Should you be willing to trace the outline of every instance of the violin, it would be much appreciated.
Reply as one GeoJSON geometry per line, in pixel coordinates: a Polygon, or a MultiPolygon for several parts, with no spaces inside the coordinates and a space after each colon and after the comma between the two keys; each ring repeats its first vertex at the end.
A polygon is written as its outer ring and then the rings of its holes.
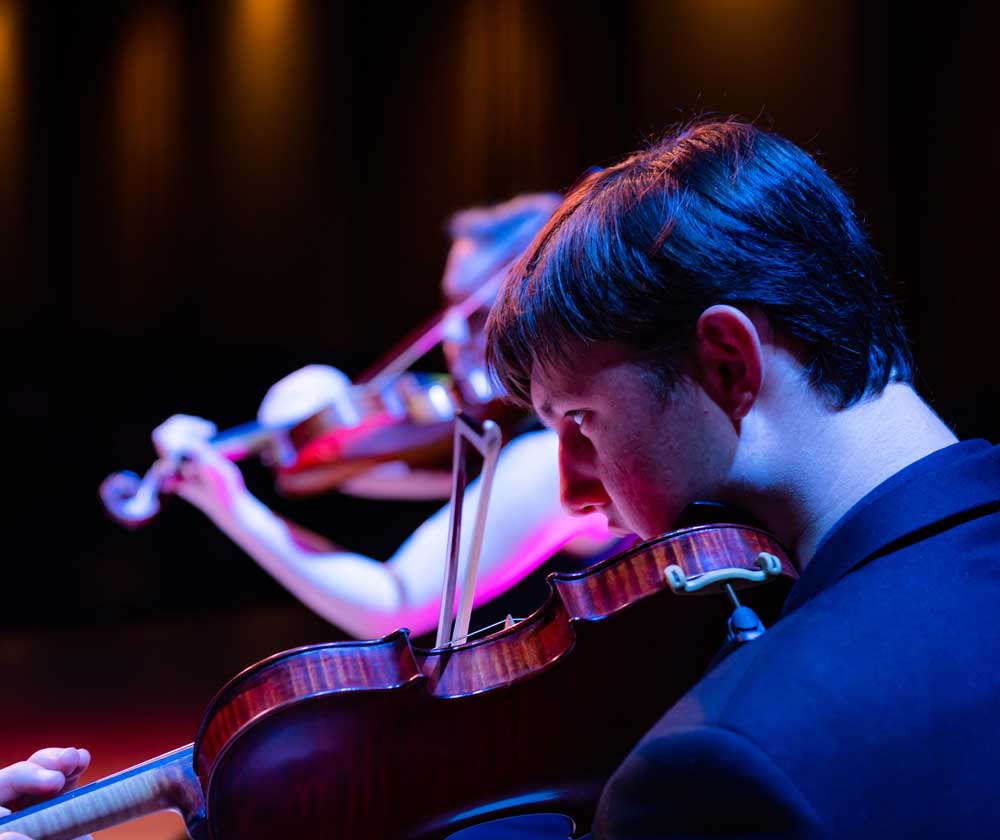
{"type": "MultiPolygon", "coordinates": [[[[454,418],[461,412],[479,420],[494,419],[508,438],[523,413],[504,401],[488,375],[482,359],[474,352],[463,354],[460,363],[453,364],[456,375],[422,373],[409,370],[412,364],[444,340],[469,345],[477,338],[468,333],[468,318],[481,312],[495,294],[503,273],[498,273],[469,296],[435,316],[400,343],[389,355],[346,387],[331,387],[320,405],[276,423],[250,422],[215,434],[207,442],[224,457],[237,461],[257,456],[272,472],[278,492],[290,497],[309,496],[335,489],[380,465],[400,461],[417,470],[434,470],[442,475],[440,496],[447,496],[447,471],[454,418]]],[[[108,513],[120,523],[132,528],[145,524],[159,512],[163,485],[176,474],[181,463],[170,458],[156,461],[142,477],[131,471],[114,472],[101,483],[99,494],[108,513]]]]}
{"type": "Polygon", "coordinates": [[[527,813],[561,812],[582,832],[589,829],[604,782],[646,731],[701,676],[727,637],[727,613],[737,591],[767,622],[776,617],[796,574],[783,549],[768,532],[747,525],[714,524],[685,528],[639,544],[581,572],[549,574],[547,599],[532,615],[488,635],[424,650],[413,647],[405,628],[377,640],[312,645],[278,653],[244,670],[220,689],[208,705],[192,744],[138,766],[0,820],[0,830],[20,831],[39,840],[65,840],[161,809],[179,810],[192,840],[264,840],[285,836],[306,840],[439,840],[480,822],[527,813]],[[766,578],[769,585],[748,588],[766,578]]]}

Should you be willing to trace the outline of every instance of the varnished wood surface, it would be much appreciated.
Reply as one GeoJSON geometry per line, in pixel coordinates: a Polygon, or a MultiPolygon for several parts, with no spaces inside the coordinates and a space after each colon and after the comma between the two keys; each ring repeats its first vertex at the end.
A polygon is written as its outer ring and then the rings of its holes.
{"type": "MultiPolygon", "coordinates": [[[[103,725],[134,750],[129,760],[115,759],[114,771],[187,741],[199,720],[207,721],[200,762],[217,840],[273,837],[436,838],[485,818],[535,810],[561,810],[587,825],[603,781],[647,728],[696,679],[722,640],[729,609],[724,597],[673,595],[662,580],[663,567],[687,555],[686,572],[712,568],[712,559],[733,548],[726,534],[711,534],[694,549],[684,544],[691,534],[645,551],[633,550],[584,573],[555,575],[553,597],[524,623],[451,651],[419,651],[399,632],[377,642],[328,644],[266,657],[220,691],[206,716],[203,703],[225,662],[253,660],[253,648],[271,650],[290,634],[279,622],[240,639],[243,616],[183,632],[168,623],[117,634],[110,628],[62,648],[55,671],[50,653],[26,641],[18,663],[1,646],[28,702],[14,707],[6,696],[6,721],[23,717],[25,737],[4,739],[10,762],[46,743],[89,746],[97,758],[88,779],[104,774],[108,752],[92,729],[77,726],[81,704],[102,710],[103,725]],[[60,688],[85,684],[74,705],[61,703],[60,688]],[[630,593],[624,608],[616,588],[630,593]],[[154,674],[155,689],[142,683],[154,674]]],[[[180,834],[176,816],[149,817],[99,834],[98,840],[170,840],[180,834]]],[[[788,585],[787,581],[745,596],[767,618],[775,614],[788,585]]],[[[764,537],[745,534],[739,541],[743,564],[750,566],[759,549],[781,553],[764,537]]]]}
{"type": "MultiPolygon", "coordinates": [[[[674,533],[667,539],[658,538],[635,546],[620,556],[609,558],[599,565],[578,573],[553,576],[553,581],[560,598],[567,604],[571,617],[579,619],[595,619],[605,617],[630,604],[666,589],[664,570],[671,565],[680,565],[688,578],[727,567],[757,570],[756,559],[761,552],[773,553],[782,563],[783,574],[794,580],[797,574],[784,550],[772,536],[763,531],[751,527],[721,528],[713,526],[698,526],[674,533]]],[[[742,583],[735,588],[744,588],[742,583]]]]}
{"type": "MultiPolygon", "coordinates": [[[[561,811],[588,826],[601,786],[632,745],[699,676],[723,641],[730,607],[725,596],[675,596],[663,579],[663,568],[681,559],[688,575],[733,563],[750,569],[761,550],[785,557],[779,545],[756,529],[695,528],[656,545],[639,546],[586,572],[553,576],[554,594],[535,614],[513,628],[451,650],[413,651],[401,633],[372,644],[345,644],[298,652],[310,677],[296,676],[293,656],[281,656],[252,670],[221,693],[206,715],[205,737],[196,742],[197,767],[206,791],[209,820],[217,840],[273,837],[431,840],[483,819],[536,810],[561,811]],[[378,663],[370,669],[345,661],[371,654],[378,663]],[[363,673],[375,678],[366,688],[357,681],[363,673]]],[[[791,582],[791,575],[745,596],[767,621],[776,615],[791,582]]]]}
{"type": "MultiPolygon", "coordinates": [[[[398,631],[383,640],[343,643],[283,652],[269,657],[238,675],[224,686],[209,705],[219,712],[205,720],[206,726],[198,732],[200,762],[211,761],[240,728],[260,714],[303,698],[315,697],[330,692],[344,693],[371,689],[375,685],[381,690],[393,690],[424,679],[405,635],[398,631]]],[[[211,767],[200,763],[199,772],[206,780],[211,767]]]]}

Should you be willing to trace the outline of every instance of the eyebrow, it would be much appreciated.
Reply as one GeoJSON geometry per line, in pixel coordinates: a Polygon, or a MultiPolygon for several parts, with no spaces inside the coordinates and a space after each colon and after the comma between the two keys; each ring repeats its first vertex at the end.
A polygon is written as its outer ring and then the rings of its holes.
{"type": "Polygon", "coordinates": [[[552,421],[557,418],[557,413],[553,402],[570,403],[576,403],[579,399],[579,395],[569,393],[565,388],[550,383],[550,386],[545,389],[545,393],[541,403],[538,407],[537,414],[544,424],[546,420],[552,421]]]}
{"type": "Polygon", "coordinates": [[[552,419],[554,414],[552,406],[550,401],[547,398],[539,407],[536,413],[543,427],[550,429],[552,428],[552,419]]]}
{"type": "Polygon", "coordinates": [[[543,390],[541,402],[535,412],[544,425],[549,426],[557,418],[557,414],[554,403],[576,403],[579,399],[579,395],[571,393],[567,390],[564,384],[556,382],[549,382],[543,390]]]}

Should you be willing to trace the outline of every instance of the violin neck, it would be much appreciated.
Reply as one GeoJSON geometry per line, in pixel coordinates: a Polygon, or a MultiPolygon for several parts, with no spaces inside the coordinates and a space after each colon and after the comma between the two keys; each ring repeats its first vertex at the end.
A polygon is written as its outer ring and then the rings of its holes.
{"type": "Polygon", "coordinates": [[[9,831],[19,832],[36,840],[68,840],[162,810],[172,809],[181,812],[191,837],[197,838],[204,823],[204,803],[200,782],[193,768],[193,745],[188,745],[54,799],[20,811],[0,820],[0,834],[9,831]]]}
{"type": "Polygon", "coordinates": [[[255,420],[218,432],[210,441],[212,447],[228,460],[239,461],[256,455],[268,446],[274,437],[274,430],[263,426],[255,420]]]}

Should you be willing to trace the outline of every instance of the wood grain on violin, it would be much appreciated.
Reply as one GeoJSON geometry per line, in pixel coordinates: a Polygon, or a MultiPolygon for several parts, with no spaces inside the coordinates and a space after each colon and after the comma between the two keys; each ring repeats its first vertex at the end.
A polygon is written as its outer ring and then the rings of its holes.
{"type": "MultiPolygon", "coordinates": [[[[647,542],[579,573],[549,575],[551,592],[545,603],[526,619],[493,635],[449,648],[422,650],[413,648],[404,629],[377,641],[329,643],[279,653],[249,668],[225,685],[208,706],[189,759],[194,765],[166,807],[162,786],[152,785],[149,800],[156,807],[186,808],[189,827],[215,840],[253,840],[278,837],[423,840],[439,838],[484,820],[537,811],[566,813],[582,830],[589,826],[602,784],[643,733],[698,679],[724,640],[729,607],[724,596],[676,596],[664,580],[664,569],[677,563],[689,577],[726,567],[753,568],[761,551],[778,556],[785,572],[776,582],[747,592],[746,599],[767,621],[775,616],[795,574],[780,546],[765,532],[745,526],[713,525],[684,529],[647,542]],[[205,821],[190,811],[204,791],[205,821]]],[[[0,821],[0,830],[33,828],[36,840],[71,838],[95,824],[87,821],[49,834],[41,815],[77,799],[76,809],[94,819],[111,778],[0,821]]]]}

